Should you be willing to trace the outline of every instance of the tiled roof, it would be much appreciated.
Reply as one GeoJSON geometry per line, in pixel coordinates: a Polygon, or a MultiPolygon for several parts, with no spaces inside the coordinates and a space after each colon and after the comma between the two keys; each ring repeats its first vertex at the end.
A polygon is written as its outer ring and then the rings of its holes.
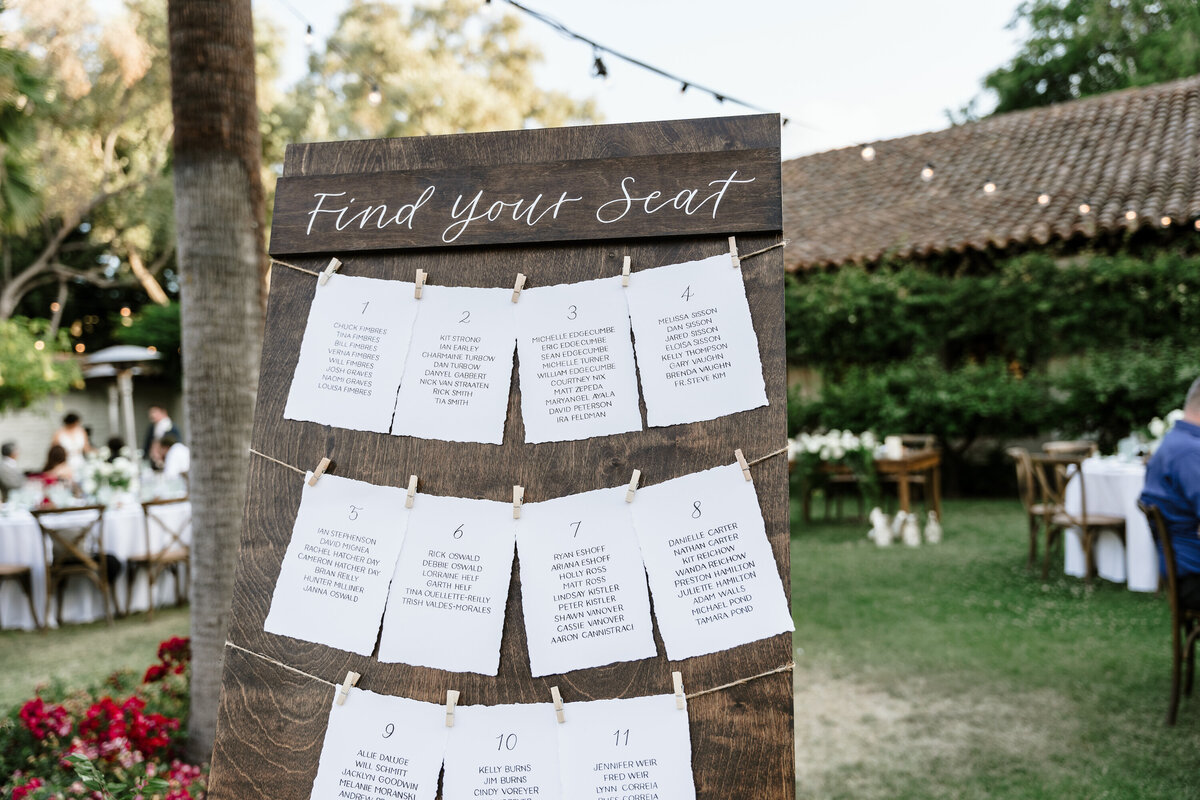
{"type": "Polygon", "coordinates": [[[941,253],[1037,244],[1141,226],[1161,226],[1166,216],[1172,225],[1192,225],[1200,215],[1200,76],[1027,111],[1010,113],[940,131],[874,143],[874,160],[865,161],[861,147],[850,147],[786,161],[782,164],[784,229],[791,242],[785,251],[788,269],[873,261],[889,253],[902,257],[925,257],[941,253]],[[921,170],[931,164],[932,180],[924,181],[921,170]]]}

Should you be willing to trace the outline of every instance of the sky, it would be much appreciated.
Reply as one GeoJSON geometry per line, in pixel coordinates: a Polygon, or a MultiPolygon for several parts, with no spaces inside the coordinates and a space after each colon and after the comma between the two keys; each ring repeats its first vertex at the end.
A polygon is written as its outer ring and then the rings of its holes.
{"type": "MultiPolygon", "coordinates": [[[[524,0],[523,4],[552,17],[582,35],[700,85],[790,118],[781,135],[784,158],[943,128],[948,124],[945,112],[980,96],[980,110],[987,113],[995,102],[981,90],[983,76],[1015,55],[1021,31],[1007,29],[1020,0],[654,0],[524,0]]],[[[693,90],[680,94],[680,85],[608,57],[604,58],[611,77],[606,83],[591,77],[593,52],[586,46],[523,14],[525,35],[539,46],[546,59],[536,73],[542,87],[560,89],[577,98],[595,97],[607,123],[717,116],[753,112],[693,90]]],[[[282,72],[286,81],[300,78],[306,67],[305,22],[311,23],[319,42],[330,34],[349,0],[254,0],[256,14],[268,16],[281,26],[287,42],[282,72]]]]}

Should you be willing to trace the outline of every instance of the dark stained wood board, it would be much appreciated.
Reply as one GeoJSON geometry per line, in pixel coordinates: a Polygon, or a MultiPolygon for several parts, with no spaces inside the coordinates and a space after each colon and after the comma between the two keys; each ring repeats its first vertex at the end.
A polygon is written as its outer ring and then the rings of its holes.
{"type": "MultiPolygon", "coordinates": [[[[782,249],[745,260],[742,271],[758,338],[770,406],[709,421],[573,442],[524,444],[515,366],[503,445],[451,443],[348,430],[282,418],[316,278],[279,266],[273,272],[252,447],[290,464],[310,468],[326,454],[335,461],[330,474],[402,487],[411,473],[420,475],[420,492],[511,501],[512,484],[522,484],[527,503],[627,482],[634,467],[642,470],[644,486],[730,462],[739,446],[750,460],[785,446],[786,427],[782,249]]],[[[559,685],[566,702],[671,692],[671,670],[680,669],[689,693],[740,680],[791,663],[792,641],[788,634],[682,662],[668,662],[656,628],[659,657],[536,679],[530,676],[519,589],[519,565],[515,563],[506,611],[499,675],[492,677],[392,664],[262,631],[300,498],[302,476],[264,459],[253,457],[229,639],[235,645],[336,684],[350,669],[361,673],[360,688],[441,704],[448,688],[461,691],[460,705],[548,702],[550,685],[559,685]]],[[[290,146],[285,163],[285,175],[319,175],[493,164],[736,150],[778,149],[778,117],[762,116],[441,137],[290,146]]],[[[228,647],[210,791],[215,799],[306,798],[314,778],[333,688],[228,647]]],[[[345,274],[410,281],[418,268],[428,271],[430,284],[511,287],[517,271],[528,275],[527,288],[620,274],[623,255],[631,255],[634,270],[708,257],[727,249],[727,231],[717,228],[702,236],[381,251],[349,255],[343,251],[285,259],[298,266],[319,270],[332,254],[343,258],[345,274]]],[[[789,799],[795,794],[791,673],[786,671],[689,700],[694,774],[700,800],[789,799]]],[[[780,455],[751,468],[781,578],[790,597],[786,459],[780,455]]],[[[779,242],[782,233],[769,220],[761,230],[737,235],[742,254],[779,242]]]]}
{"type": "Polygon", "coordinates": [[[278,255],[324,252],[355,252],[401,248],[526,243],[533,238],[541,242],[711,233],[715,224],[728,233],[781,228],[781,205],[769,199],[779,197],[779,149],[762,148],[753,150],[735,149],[702,154],[680,154],[465,167],[280,178],[278,183],[271,235],[271,253],[278,255]]]}

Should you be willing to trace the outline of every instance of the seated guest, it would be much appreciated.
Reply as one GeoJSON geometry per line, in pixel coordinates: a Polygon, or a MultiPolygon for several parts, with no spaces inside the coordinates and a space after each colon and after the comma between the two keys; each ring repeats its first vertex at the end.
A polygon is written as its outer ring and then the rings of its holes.
{"type": "Polygon", "coordinates": [[[171,478],[187,478],[190,467],[190,451],[188,447],[180,442],[174,434],[167,434],[160,440],[164,451],[162,460],[164,477],[171,478]]]}
{"type": "MultiPolygon", "coordinates": [[[[1189,388],[1183,409],[1184,415],[1167,434],[1147,466],[1145,486],[1139,500],[1145,504],[1157,506],[1163,516],[1176,558],[1179,596],[1181,606],[1200,610],[1200,377],[1189,388]]],[[[1160,552],[1160,572],[1166,571],[1160,552]]]]}
{"type": "Polygon", "coordinates": [[[32,476],[46,485],[57,483],[71,484],[74,479],[74,473],[69,463],[67,450],[62,445],[54,444],[49,449],[45,465],[40,472],[32,476]]]}
{"type": "Polygon", "coordinates": [[[9,492],[22,488],[26,479],[18,464],[18,448],[15,442],[9,441],[0,445],[0,502],[7,501],[9,492]]]}
{"type": "Polygon", "coordinates": [[[125,440],[119,436],[113,436],[108,439],[105,445],[109,452],[107,461],[111,462],[121,455],[121,451],[126,447],[125,440]]]}

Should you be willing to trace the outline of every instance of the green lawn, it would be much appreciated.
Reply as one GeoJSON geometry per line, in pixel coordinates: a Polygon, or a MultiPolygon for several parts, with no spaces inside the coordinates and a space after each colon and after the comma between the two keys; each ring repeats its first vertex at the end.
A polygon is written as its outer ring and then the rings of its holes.
{"type": "Polygon", "coordinates": [[[1168,611],[1163,596],[1128,592],[1123,586],[1100,581],[1089,591],[1080,580],[1062,577],[1060,555],[1047,583],[1025,569],[1026,537],[1022,510],[1015,501],[959,501],[945,504],[946,541],[937,546],[878,548],[865,537],[868,523],[793,524],[793,603],[796,618],[798,798],[1200,798],[1200,689],[1183,703],[1175,729],[1163,725],[1168,688],[1168,611]]]}
{"type": "Polygon", "coordinates": [[[173,636],[187,636],[189,629],[188,608],[159,609],[151,622],[144,613],[118,620],[112,628],[102,621],[83,625],[66,625],[62,629],[43,632],[0,631],[0,708],[4,711],[32,696],[37,685],[58,681],[69,688],[85,688],[97,685],[113,672],[124,668],[142,672],[155,661],[158,643],[173,636]]]}

